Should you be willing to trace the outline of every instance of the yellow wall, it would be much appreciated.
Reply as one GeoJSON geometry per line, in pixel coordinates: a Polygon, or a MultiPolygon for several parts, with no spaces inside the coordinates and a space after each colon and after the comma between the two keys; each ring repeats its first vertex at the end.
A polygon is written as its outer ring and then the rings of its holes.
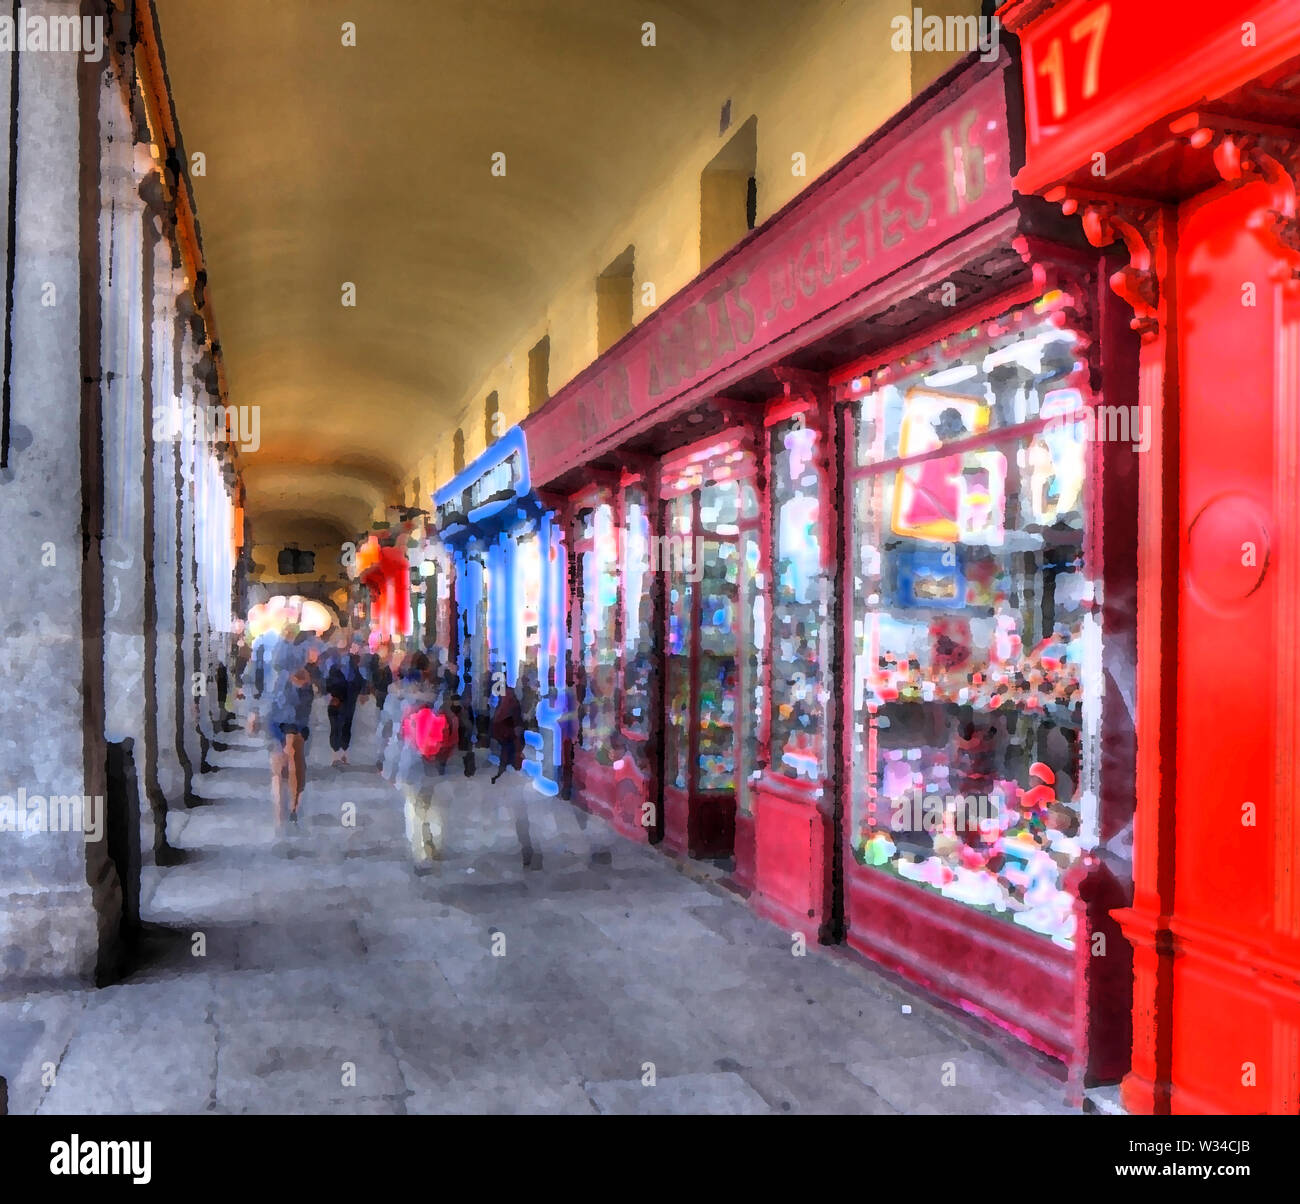
{"type": "MultiPolygon", "coordinates": [[[[635,245],[633,322],[640,323],[701,271],[701,173],[751,115],[757,118],[757,220],[759,224],[801,192],[960,57],[956,53],[892,52],[892,18],[912,11],[913,3],[890,0],[851,0],[820,12],[794,39],[786,38],[753,61],[745,78],[719,80],[715,92],[699,97],[696,128],[681,130],[675,168],[647,179],[643,204],[575,253],[569,278],[556,280],[551,302],[508,353],[484,377],[462,406],[466,464],[484,450],[483,398],[496,388],[506,428],[528,414],[528,351],[544,334],[551,336],[549,390],[552,396],[597,357],[597,276],[630,244],[635,245]],[[730,96],[732,125],[720,135],[718,131],[720,104],[730,96]],[[643,305],[644,284],[654,284],[654,306],[643,305]],[[802,174],[797,174],[795,155],[802,155],[802,174]]],[[[923,0],[924,15],[979,14],[979,0],[923,0]]],[[[435,472],[428,480],[442,486],[452,475],[451,429],[433,455],[435,472]]],[[[628,171],[647,170],[631,147],[628,171]]]]}

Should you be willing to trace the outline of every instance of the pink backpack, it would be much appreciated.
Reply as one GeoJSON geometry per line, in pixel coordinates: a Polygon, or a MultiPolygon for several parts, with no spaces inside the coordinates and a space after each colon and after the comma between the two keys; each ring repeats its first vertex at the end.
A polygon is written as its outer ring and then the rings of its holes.
{"type": "Polygon", "coordinates": [[[450,730],[450,725],[446,715],[437,713],[430,707],[426,706],[407,715],[403,722],[402,738],[426,759],[431,759],[444,750],[450,730]]]}

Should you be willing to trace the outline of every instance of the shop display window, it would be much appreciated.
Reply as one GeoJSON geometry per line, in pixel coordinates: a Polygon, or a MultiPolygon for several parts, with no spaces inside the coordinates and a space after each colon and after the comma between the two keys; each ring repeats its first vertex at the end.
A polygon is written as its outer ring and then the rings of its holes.
{"type": "Polygon", "coordinates": [[[536,728],[536,708],[539,697],[538,666],[540,662],[541,636],[541,599],[542,565],[540,542],[535,533],[519,537],[515,552],[516,576],[516,645],[519,655],[516,677],[517,689],[525,726],[531,729],[536,728]]]}
{"type": "Polygon", "coordinates": [[[662,465],[660,486],[664,499],[664,536],[657,541],[650,563],[666,574],[665,713],[665,784],[697,794],[735,792],[739,801],[747,798],[748,776],[757,761],[757,725],[762,699],[755,696],[760,658],[752,645],[755,578],[758,561],[758,498],[753,479],[757,466],[749,432],[733,432],[691,449],[662,465]],[[746,700],[760,704],[752,713],[745,710],[746,700]]]}
{"type": "MultiPolygon", "coordinates": [[[[705,791],[734,790],[736,783],[737,619],[740,565],[736,538],[713,534],[701,536],[697,543],[699,586],[701,596],[697,711],[698,739],[698,789],[705,791]]],[[[701,492],[702,526],[705,515],[725,510],[732,520],[721,525],[734,530],[739,492],[734,485],[709,487],[701,492]]]]}
{"type": "Polygon", "coordinates": [[[821,475],[816,464],[821,453],[819,433],[798,415],[773,426],[770,431],[773,573],[771,631],[772,710],[770,720],[770,771],[791,778],[817,780],[826,772],[826,695],[822,668],[829,664],[830,623],[827,618],[831,583],[824,569],[820,533],[821,475]]]}
{"type": "Polygon", "coordinates": [[[619,585],[618,537],[611,505],[603,503],[581,515],[582,533],[581,570],[582,577],[581,646],[584,686],[581,702],[581,745],[603,764],[611,764],[615,758],[617,648],[616,625],[619,585]]]}
{"type": "Polygon", "coordinates": [[[654,653],[654,623],[650,565],[650,526],[645,493],[638,487],[628,487],[624,496],[623,672],[622,725],[625,734],[642,741],[648,739],[651,730],[650,693],[654,653]]]}
{"type": "MultiPolygon", "coordinates": [[[[752,777],[757,771],[759,747],[759,721],[764,705],[762,659],[767,639],[766,602],[761,571],[761,543],[756,525],[752,521],[742,529],[738,546],[740,595],[739,614],[742,627],[738,632],[737,651],[737,710],[739,771],[736,778],[737,806],[745,814],[753,813],[752,777]]],[[[758,512],[756,490],[747,482],[742,487],[746,518],[755,518],[758,512]]]]}
{"type": "Polygon", "coordinates": [[[1086,373],[1076,334],[1031,309],[997,323],[966,343],[956,362],[934,350],[920,365],[858,386],[847,416],[857,466],[850,472],[853,672],[851,755],[853,847],[858,862],[901,877],[1070,946],[1076,920],[1064,877],[1094,835],[1095,807],[1087,806],[1085,772],[1095,752],[1084,739],[1084,687],[1101,653],[1085,559],[1086,373]]]}
{"type": "MultiPolygon", "coordinates": [[[[694,574],[687,572],[683,557],[668,565],[665,664],[665,743],[664,772],[667,783],[681,790],[688,788],[691,711],[691,690],[690,667],[694,585],[691,579],[694,574]]],[[[693,532],[692,495],[682,495],[665,504],[665,532],[688,541],[693,532]]]]}
{"type": "Polygon", "coordinates": [[[436,627],[439,644],[446,653],[449,660],[453,659],[457,646],[453,605],[453,595],[452,590],[455,579],[455,571],[449,559],[444,557],[438,560],[438,570],[435,578],[436,584],[436,627]]]}
{"type": "Polygon", "coordinates": [[[490,704],[491,677],[489,667],[489,623],[492,574],[481,557],[476,557],[477,575],[477,592],[473,602],[473,629],[468,647],[467,684],[472,704],[480,715],[486,714],[490,704]]]}

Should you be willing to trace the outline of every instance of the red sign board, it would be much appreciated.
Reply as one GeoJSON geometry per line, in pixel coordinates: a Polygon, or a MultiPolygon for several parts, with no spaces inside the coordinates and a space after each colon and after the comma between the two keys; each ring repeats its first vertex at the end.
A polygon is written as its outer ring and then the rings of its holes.
{"type": "MultiPolygon", "coordinates": [[[[1300,50],[1296,0],[1073,0],[1053,8],[1021,30],[1029,164],[1017,183],[1030,191],[1049,184],[1166,115],[1223,94],[1300,50]]],[[[1014,23],[1015,3],[1001,10],[1014,23]]]]}
{"type": "Polygon", "coordinates": [[[758,351],[1010,204],[1009,148],[1003,76],[998,69],[957,95],[958,99],[927,120],[902,124],[759,232],[737,252],[675,296],[612,352],[579,376],[525,424],[533,484],[540,487],[614,443],[620,431],[661,406],[755,355],[758,351]]]}

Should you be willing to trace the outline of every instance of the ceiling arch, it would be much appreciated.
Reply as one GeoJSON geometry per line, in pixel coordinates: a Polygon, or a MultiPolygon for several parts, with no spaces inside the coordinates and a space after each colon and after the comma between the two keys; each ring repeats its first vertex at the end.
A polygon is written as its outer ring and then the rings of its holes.
{"type": "Polygon", "coordinates": [[[187,153],[203,152],[206,172],[193,182],[231,404],[259,406],[260,442],[244,454],[249,517],[290,509],[358,530],[455,424],[467,395],[543,314],[551,289],[589,255],[594,232],[613,231],[675,159],[682,131],[692,131],[760,44],[770,44],[807,15],[787,0],[646,0],[634,6],[603,0],[235,0],[208,6],[189,0],[156,0],[167,71],[187,153]],[[507,154],[506,177],[491,176],[490,155],[507,154]],[[348,472],[348,460],[384,466],[377,474],[348,472]],[[656,46],[641,45],[644,21],[656,22],[656,46]],[[356,285],[356,307],[341,305],[343,282],[356,285]],[[344,47],[341,28],[355,21],[356,46],[344,47]]]}

